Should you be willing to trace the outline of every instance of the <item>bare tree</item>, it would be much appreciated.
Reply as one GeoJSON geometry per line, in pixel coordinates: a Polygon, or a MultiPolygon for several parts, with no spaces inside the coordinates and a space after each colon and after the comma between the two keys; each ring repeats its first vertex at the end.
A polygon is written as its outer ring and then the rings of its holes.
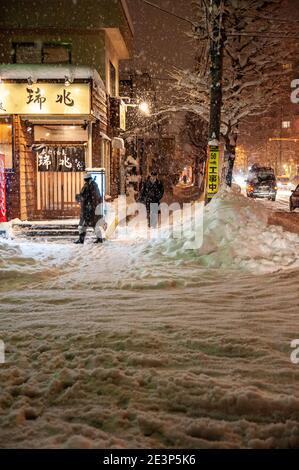
{"type": "MultiPolygon", "coordinates": [[[[249,116],[258,116],[266,114],[272,106],[283,100],[287,89],[286,82],[286,76],[292,71],[289,65],[294,57],[295,47],[291,38],[286,51],[286,43],[277,37],[277,29],[273,29],[273,19],[281,2],[277,0],[225,0],[224,5],[225,44],[224,53],[223,80],[223,102],[221,120],[221,134],[225,144],[225,158],[224,173],[227,185],[231,185],[233,168],[239,131],[239,126],[243,119],[249,116]]],[[[199,19],[195,34],[199,52],[195,70],[177,70],[173,72],[173,76],[176,80],[176,86],[179,91],[179,101],[172,107],[173,111],[179,104],[180,109],[185,109],[198,114],[207,122],[209,118],[211,81],[208,72],[208,45],[211,38],[211,17],[207,0],[196,0],[196,7],[197,15],[199,19]]]]}

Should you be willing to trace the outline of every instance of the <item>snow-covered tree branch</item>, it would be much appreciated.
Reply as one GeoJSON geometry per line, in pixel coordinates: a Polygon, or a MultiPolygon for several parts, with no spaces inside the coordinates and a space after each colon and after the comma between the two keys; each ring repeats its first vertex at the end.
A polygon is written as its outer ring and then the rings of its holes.
{"type": "MultiPolygon", "coordinates": [[[[277,9],[282,3],[277,0],[225,0],[224,5],[225,44],[224,53],[223,92],[223,101],[221,125],[221,134],[225,142],[226,182],[231,185],[231,180],[240,122],[248,116],[265,114],[276,104],[283,100],[288,90],[288,77],[292,68],[287,65],[293,61],[295,49],[290,39],[287,53],[284,41],[271,35],[275,30],[271,21],[275,16],[277,9]],[[270,20],[265,21],[265,16],[270,20]]],[[[172,107],[172,111],[176,108],[183,109],[196,113],[205,121],[209,121],[210,95],[211,81],[206,64],[208,60],[209,41],[213,40],[211,29],[211,17],[208,6],[208,2],[201,0],[194,1],[198,24],[194,36],[195,41],[200,49],[206,53],[198,55],[196,66],[193,71],[175,69],[172,74],[176,81],[176,87],[179,92],[177,102],[172,107]]],[[[284,25],[284,30],[288,27],[284,25]]]]}

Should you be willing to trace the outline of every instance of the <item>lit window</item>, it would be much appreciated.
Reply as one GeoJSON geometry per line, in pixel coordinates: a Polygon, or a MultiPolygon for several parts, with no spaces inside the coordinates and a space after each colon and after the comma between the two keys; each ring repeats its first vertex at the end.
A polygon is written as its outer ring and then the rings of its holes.
{"type": "Polygon", "coordinates": [[[284,63],[286,64],[282,64],[283,71],[284,70],[292,70],[293,68],[292,63],[284,63]]]}
{"type": "Polygon", "coordinates": [[[87,129],[83,129],[82,126],[52,125],[40,126],[42,125],[34,125],[34,142],[56,142],[54,143],[62,142],[88,142],[88,133],[87,129]]]}
{"type": "Polygon", "coordinates": [[[283,121],[282,124],[282,128],[287,129],[289,129],[291,126],[291,122],[289,121],[283,121]]]}
{"type": "Polygon", "coordinates": [[[13,166],[12,153],[12,125],[6,122],[1,122],[0,125],[0,153],[4,154],[5,158],[5,168],[10,170],[13,166]]]}

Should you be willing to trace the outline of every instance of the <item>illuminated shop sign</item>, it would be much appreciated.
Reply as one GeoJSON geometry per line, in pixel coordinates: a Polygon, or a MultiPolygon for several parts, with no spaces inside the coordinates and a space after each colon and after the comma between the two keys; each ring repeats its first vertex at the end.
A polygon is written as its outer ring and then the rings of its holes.
{"type": "Polygon", "coordinates": [[[85,150],[84,146],[46,146],[37,152],[37,157],[38,171],[43,172],[83,172],[85,169],[85,150]]]}
{"type": "Polygon", "coordinates": [[[66,87],[64,83],[40,83],[29,85],[26,83],[0,83],[0,114],[26,114],[41,115],[56,114],[54,115],[90,114],[91,107],[90,98],[90,84],[72,84],[66,87]]]}

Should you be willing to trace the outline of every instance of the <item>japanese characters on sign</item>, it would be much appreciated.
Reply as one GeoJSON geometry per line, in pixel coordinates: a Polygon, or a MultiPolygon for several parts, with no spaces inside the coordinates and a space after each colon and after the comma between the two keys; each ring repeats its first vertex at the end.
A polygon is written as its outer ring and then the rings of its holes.
{"type": "Polygon", "coordinates": [[[69,146],[65,147],[61,146],[47,146],[37,152],[37,159],[38,171],[43,172],[81,172],[85,171],[85,151],[84,146],[69,146]]]}
{"type": "Polygon", "coordinates": [[[6,186],[5,167],[5,155],[0,153],[0,222],[5,222],[6,220],[6,186]]]}
{"type": "Polygon", "coordinates": [[[33,102],[34,103],[38,103],[39,105],[40,110],[42,110],[42,107],[45,102],[46,102],[47,98],[44,96],[42,96],[41,91],[39,87],[38,86],[35,90],[31,88],[27,88],[27,99],[26,103],[27,105],[33,102]]]}
{"type": "Polygon", "coordinates": [[[91,114],[90,86],[88,83],[72,84],[66,87],[64,83],[40,83],[29,85],[26,83],[0,83],[0,114],[61,114],[65,115],[70,114],[91,114]]]}
{"type": "Polygon", "coordinates": [[[210,199],[218,192],[219,182],[219,147],[217,146],[209,146],[208,174],[207,177],[208,178],[207,185],[207,195],[208,199],[210,199]]]}

